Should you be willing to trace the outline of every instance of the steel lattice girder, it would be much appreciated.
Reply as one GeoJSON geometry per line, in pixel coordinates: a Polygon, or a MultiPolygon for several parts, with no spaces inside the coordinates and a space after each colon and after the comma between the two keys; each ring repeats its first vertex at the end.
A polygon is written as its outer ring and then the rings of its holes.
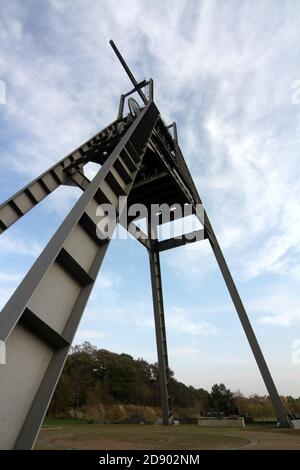
{"type": "Polygon", "coordinates": [[[0,437],[1,448],[13,448],[20,449],[31,448],[47,408],[87,301],[109,244],[109,240],[105,241],[97,239],[96,234],[97,217],[95,212],[100,202],[109,202],[118,210],[118,197],[128,195],[142,160],[150,136],[158,116],[158,110],[151,101],[138,116],[61,225],[4,308],[0,316],[0,325],[1,339],[6,341],[8,364],[0,369],[0,420],[1,424],[0,437]],[[130,178],[130,183],[125,183],[117,169],[121,164],[130,178]]]}

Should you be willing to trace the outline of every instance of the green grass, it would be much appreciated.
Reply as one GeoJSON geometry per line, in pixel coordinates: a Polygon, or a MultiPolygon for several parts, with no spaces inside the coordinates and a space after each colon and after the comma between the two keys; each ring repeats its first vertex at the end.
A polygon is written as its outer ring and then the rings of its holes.
{"type": "Polygon", "coordinates": [[[246,425],[247,429],[249,427],[260,427],[258,426],[265,428],[277,428],[277,421],[273,420],[267,421],[262,421],[256,420],[258,421],[248,422],[246,425]]]}
{"type": "Polygon", "coordinates": [[[45,418],[44,422],[43,423],[43,427],[54,426],[60,426],[77,425],[88,424],[88,420],[84,419],[71,418],[63,419],[59,419],[45,418]]]}
{"type": "Polygon", "coordinates": [[[238,428],[203,428],[195,425],[163,426],[159,425],[111,424],[86,424],[86,420],[78,419],[48,419],[44,423],[45,427],[40,431],[35,449],[59,450],[64,449],[126,450],[139,449],[150,450],[155,449],[174,450],[235,449],[242,448],[269,449],[273,450],[284,449],[300,449],[300,430],[289,430],[258,426],[252,426],[246,429],[238,428]]]}
{"type": "Polygon", "coordinates": [[[89,425],[81,423],[71,424],[66,424],[64,420],[51,420],[51,424],[54,428],[41,429],[36,445],[36,449],[110,449],[171,449],[175,450],[186,449],[216,449],[237,448],[249,443],[247,437],[237,436],[234,429],[216,429],[200,428],[194,425],[188,425],[172,426],[168,427],[156,425],[149,426],[141,425],[113,425],[109,424],[103,425],[89,425]],[[55,425],[62,429],[57,429],[55,425]]]}

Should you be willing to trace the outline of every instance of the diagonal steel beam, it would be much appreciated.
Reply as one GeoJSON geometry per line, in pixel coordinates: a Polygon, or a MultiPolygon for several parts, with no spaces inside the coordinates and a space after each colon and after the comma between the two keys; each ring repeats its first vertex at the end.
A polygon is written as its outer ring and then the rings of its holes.
{"type": "MultiPolygon", "coordinates": [[[[69,185],[76,186],[84,191],[88,187],[90,180],[84,174],[82,169],[69,171],[77,161],[81,161],[80,153],[89,145],[91,145],[103,131],[101,131],[88,141],[49,169],[37,178],[24,187],[0,205],[0,235],[37,205],[45,198],[62,185],[69,185]]],[[[147,239],[147,235],[132,223],[126,227],[129,232],[134,237],[147,248],[149,248],[149,243],[147,239]]],[[[120,165],[118,170],[122,172],[122,176],[127,181],[129,176],[125,168],[120,165]]],[[[83,164],[87,163],[86,159],[83,164]]]]}
{"type": "Polygon", "coordinates": [[[154,103],[149,102],[132,124],[117,146],[81,196],[3,309],[0,315],[0,339],[6,341],[8,364],[0,368],[0,448],[28,449],[32,447],[44,416],[90,294],[110,242],[104,235],[109,216],[99,209],[99,202],[108,203],[117,210],[117,218],[111,222],[114,227],[124,207],[119,207],[119,196],[128,196],[146,150],[148,140],[158,117],[158,111],[154,103]],[[127,182],[121,177],[121,166],[131,178],[127,182]],[[99,227],[98,221],[106,223],[99,227]]]}
{"type": "Polygon", "coordinates": [[[121,54],[114,42],[115,41],[111,40],[109,42],[118,58],[122,65],[129,78],[134,86],[135,89],[138,93],[145,104],[147,103],[147,100],[143,92],[139,87],[139,85],[137,81],[131,71],[121,54]]]}
{"type": "Polygon", "coordinates": [[[32,181],[0,205],[0,234],[20,219],[24,215],[32,209],[40,202],[61,185],[67,185],[74,184],[66,171],[75,163],[81,161],[82,157],[94,147],[105,135],[109,134],[116,133],[118,128],[118,122],[115,121],[97,133],[79,147],[73,151],[50,168],[37,178],[32,181]]]}
{"type": "MultiPolygon", "coordinates": [[[[244,306],[221,249],[206,212],[204,210],[204,226],[213,252],[226,285],[238,315],[258,367],[270,397],[276,413],[280,427],[285,428],[291,427],[291,425],[288,413],[281,400],[271,374],[255,334],[244,306]]],[[[196,215],[198,215],[199,220],[203,222],[203,214],[199,215],[196,210],[196,215]]]]}
{"type": "MultiPolygon", "coordinates": [[[[142,244],[148,249],[150,248],[150,241],[145,233],[131,221],[135,219],[133,218],[127,220],[127,226],[123,223],[123,219],[121,217],[119,223],[138,241],[142,244]]],[[[89,186],[90,181],[80,170],[69,177],[77,184],[80,189],[84,190],[89,186]]]]}

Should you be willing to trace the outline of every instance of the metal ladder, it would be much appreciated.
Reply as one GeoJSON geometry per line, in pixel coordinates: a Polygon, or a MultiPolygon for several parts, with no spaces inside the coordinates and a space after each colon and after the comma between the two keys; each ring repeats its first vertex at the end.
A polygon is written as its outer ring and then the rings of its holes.
{"type": "MultiPolygon", "coordinates": [[[[168,360],[167,342],[164,309],[162,284],[159,252],[157,246],[157,240],[150,237],[151,241],[151,248],[149,251],[149,256],[151,276],[152,290],[154,310],[154,315],[156,335],[159,373],[159,379],[162,413],[162,424],[166,425],[173,422],[170,392],[170,373],[168,360]]],[[[152,226],[151,230],[155,232],[155,237],[157,232],[155,227],[152,226]]]]}

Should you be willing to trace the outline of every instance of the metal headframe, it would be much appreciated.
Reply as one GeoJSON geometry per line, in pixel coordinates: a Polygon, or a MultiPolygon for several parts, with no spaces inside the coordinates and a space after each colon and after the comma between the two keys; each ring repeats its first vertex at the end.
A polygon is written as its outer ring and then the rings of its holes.
{"type": "Polygon", "coordinates": [[[159,371],[159,377],[163,424],[173,423],[170,388],[170,379],[160,260],[160,252],[200,240],[208,239],[275,409],[281,427],[290,427],[289,416],[280,398],[248,317],[210,222],[179,146],[176,123],[166,126],[153,100],[153,79],[138,83],[113,41],[109,41],[133,85],[133,89],[121,96],[117,119],[7,200],[0,207],[0,234],[6,230],[61,185],[71,185],[82,188],[83,193],[26,275],[0,314],[0,339],[6,343],[8,363],[0,367],[0,449],[27,449],[32,448],[61,373],[76,331],[110,243],[105,233],[110,217],[102,208],[102,204],[110,204],[117,214],[113,227],[119,222],[146,248],[149,256],[159,371]],[[147,233],[138,228],[127,214],[127,207],[119,202],[121,196],[130,203],[142,202],[147,207],[159,203],[173,204],[172,221],[182,217],[181,208],[190,203],[194,215],[204,227],[184,236],[158,241],[158,226],[162,223],[160,211],[149,219],[147,233]],[[136,92],[144,105],[133,105],[132,112],[124,116],[125,99],[136,92]],[[90,162],[100,163],[101,168],[90,182],[84,174],[84,166],[90,162]],[[144,92],[145,86],[149,88],[149,97],[144,92]]]}

